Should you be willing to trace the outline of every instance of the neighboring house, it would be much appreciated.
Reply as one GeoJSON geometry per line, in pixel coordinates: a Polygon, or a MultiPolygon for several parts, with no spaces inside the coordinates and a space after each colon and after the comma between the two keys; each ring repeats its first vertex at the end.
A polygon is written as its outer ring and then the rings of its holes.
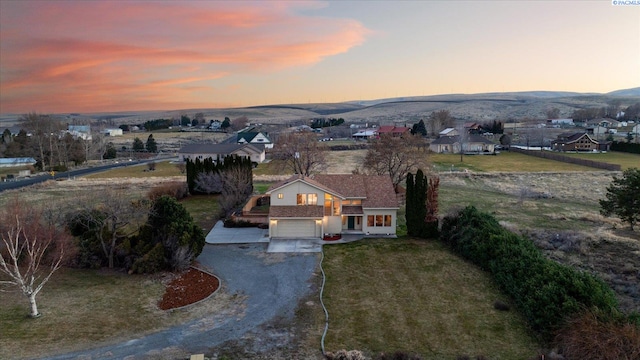
{"type": "Polygon", "coordinates": [[[193,161],[197,159],[203,160],[207,158],[211,158],[215,160],[230,155],[236,155],[250,158],[252,162],[261,163],[265,160],[265,151],[264,146],[248,144],[204,144],[192,144],[183,146],[179,151],[179,161],[186,161],[187,158],[193,161]]]}
{"type": "Polygon", "coordinates": [[[21,158],[0,158],[0,167],[16,167],[21,166],[32,165],[36,164],[36,160],[34,158],[28,157],[25,157],[21,158]]]}
{"type": "Polygon", "coordinates": [[[340,175],[317,175],[311,178],[300,175],[295,175],[285,181],[271,187],[266,194],[270,196],[269,223],[269,238],[321,238],[328,235],[355,233],[371,235],[396,235],[398,202],[390,177],[383,175],[364,175],[342,174],[340,175]]]}
{"type": "Polygon", "coordinates": [[[477,134],[481,132],[482,132],[482,128],[480,124],[473,122],[468,122],[464,124],[464,128],[468,133],[477,134]]]}
{"type": "Polygon", "coordinates": [[[353,134],[352,137],[354,139],[367,140],[365,139],[375,138],[377,133],[376,134],[376,130],[359,130],[359,131],[353,134]]]}
{"type": "Polygon", "coordinates": [[[480,135],[472,134],[468,134],[462,142],[459,136],[443,136],[431,142],[429,147],[432,152],[441,153],[460,153],[461,149],[466,153],[495,153],[495,143],[480,135]]]}
{"type": "Polygon", "coordinates": [[[103,130],[103,134],[107,136],[113,137],[116,136],[122,136],[123,134],[123,130],[119,128],[110,128],[112,129],[107,129],[103,130]]]}
{"type": "Polygon", "coordinates": [[[459,135],[459,131],[457,129],[453,128],[447,128],[439,132],[439,136],[441,137],[446,136],[450,137],[459,135]]]}
{"type": "Polygon", "coordinates": [[[274,145],[266,133],[260,132],[238,132],[236,139],[237,144],[247,144],[262,145],[266,148],[272,149],[274,145]]]}
{"type": "Polygon", "coordinates": [[[597,126],[587,127],[586,130],[587,134],[594,136],[596,140],[600,139],[604,137],[608,134],[610,129],[607,128],[599,125],[595,125],[597,126]]]}
{"type": "Polygon", "coordinates": [[[79,138],[83,140],[92,140],[92,137],[89,125],[68,125],[68,128],[66,132],[72,135],[75,139],[79,138]]]}
{"type": "Polygon", "coordinates": [[[573,119],[567,118],[563,119],[553,119],[547,120],[547,124],[551,125],[553,127],[569,126],[573,126],[575,125],[573,119]]]}
{"type": "Polygon", "coordinates": [[[552,149],[558,151],[608,151],[610,146],[610,142],[600,142],[594,139],[589,134],[582,132],[577,133],[572,133],[560,134],[556,140],[552,144],[552,149]]]}
{"type": "Polygon", "coordinates": [[[401,127],[386,125],[382,126],[380,126],[377,130],[378,136],[383,136],[381,135],[387,134],[395,137],[399,137],[411,132],[411,128],[409,127],[401,127]]]}
{"type": "Polygon", "coordinates": [[[431,142],[429,146],[430,151],[437,153],[460,153],[460,147],[459,136],[455,135],[456,136],[450,136],[446,135],[438,138],[431,142]]]}

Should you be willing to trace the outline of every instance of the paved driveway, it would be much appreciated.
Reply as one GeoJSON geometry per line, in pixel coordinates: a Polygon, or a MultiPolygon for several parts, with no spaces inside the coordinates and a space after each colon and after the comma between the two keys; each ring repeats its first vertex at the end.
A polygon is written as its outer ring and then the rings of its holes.
{"type": "MultiPolygon", "coordinates": [[[[265,252],[267,244],[261,243],[251,244],[206,245],[198,260],[203,266],[208,268],[222,280],[222,291],[240,296],[230,312],[207,314],[205,317],[146,336],[121,343],[54,357],[49,359],[135,359],[162,358],[161,354],[169,349],[191,353],[203,353],[230,340],[238,340],[248,336],[256,339],[264,346],[277,346],[277,341],[271,336],[278,336],[260,328],[275,319],[292,319],[299,301],[312,292],[310,281],[319,261],[318,254],[269,254],[265,252]]],[[[206,301],[215,301],[215,296],[206,301]]]]}

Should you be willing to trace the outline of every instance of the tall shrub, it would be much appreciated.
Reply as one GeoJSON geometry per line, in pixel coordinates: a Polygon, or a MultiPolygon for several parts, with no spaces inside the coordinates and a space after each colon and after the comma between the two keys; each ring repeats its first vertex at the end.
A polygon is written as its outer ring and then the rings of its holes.
{"type": "Polygon", "coordinates": [[[532,242],[503,228],[493,216],[479,211],[474,207],[468,207],[458,213],[444,218],[440,238],[458,253],[490,273],[502,291],[512,298],[533,329],[548,340],[558,330],[566,318],[576,314],[584,308],[597,308],[607,312],[613,311],[617,306],[617,301],[613,292],[606,284],[594,276],[557,263],[545,258],[532,242]]]}

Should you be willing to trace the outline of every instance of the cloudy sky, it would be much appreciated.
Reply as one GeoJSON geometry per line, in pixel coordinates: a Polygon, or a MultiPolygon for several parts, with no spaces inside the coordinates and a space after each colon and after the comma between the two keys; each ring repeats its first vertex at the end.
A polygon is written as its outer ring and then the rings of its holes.
{"type": "Polygon", "coordinates": [[[289,103],[330,102],[441,94],[541,90],[603,92],[640,86],[640,6],[616,6],[612,0],[571,1],[275,1],[158,1],[0,1],[0,113],[26,113],[89,112],[230,107],[289,103]]]}

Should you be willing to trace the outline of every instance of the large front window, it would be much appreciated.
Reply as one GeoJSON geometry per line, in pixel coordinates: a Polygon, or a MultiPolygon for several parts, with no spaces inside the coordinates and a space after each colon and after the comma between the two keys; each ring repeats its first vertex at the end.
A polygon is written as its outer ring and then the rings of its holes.
{"type": "Polygon", "coordinates": [[[392,218],[391,215],[368,215],[367,218],[367,225],[370,227],[383,227],[383,226],[387,227],[391,226],[391,222],[392,218]]]}
{"type": "Polygon", "coordinates": [[[317,194],[315,193],[310,193],[306,194],[297,194],[297,205],[317,205],[317,194]]]}

